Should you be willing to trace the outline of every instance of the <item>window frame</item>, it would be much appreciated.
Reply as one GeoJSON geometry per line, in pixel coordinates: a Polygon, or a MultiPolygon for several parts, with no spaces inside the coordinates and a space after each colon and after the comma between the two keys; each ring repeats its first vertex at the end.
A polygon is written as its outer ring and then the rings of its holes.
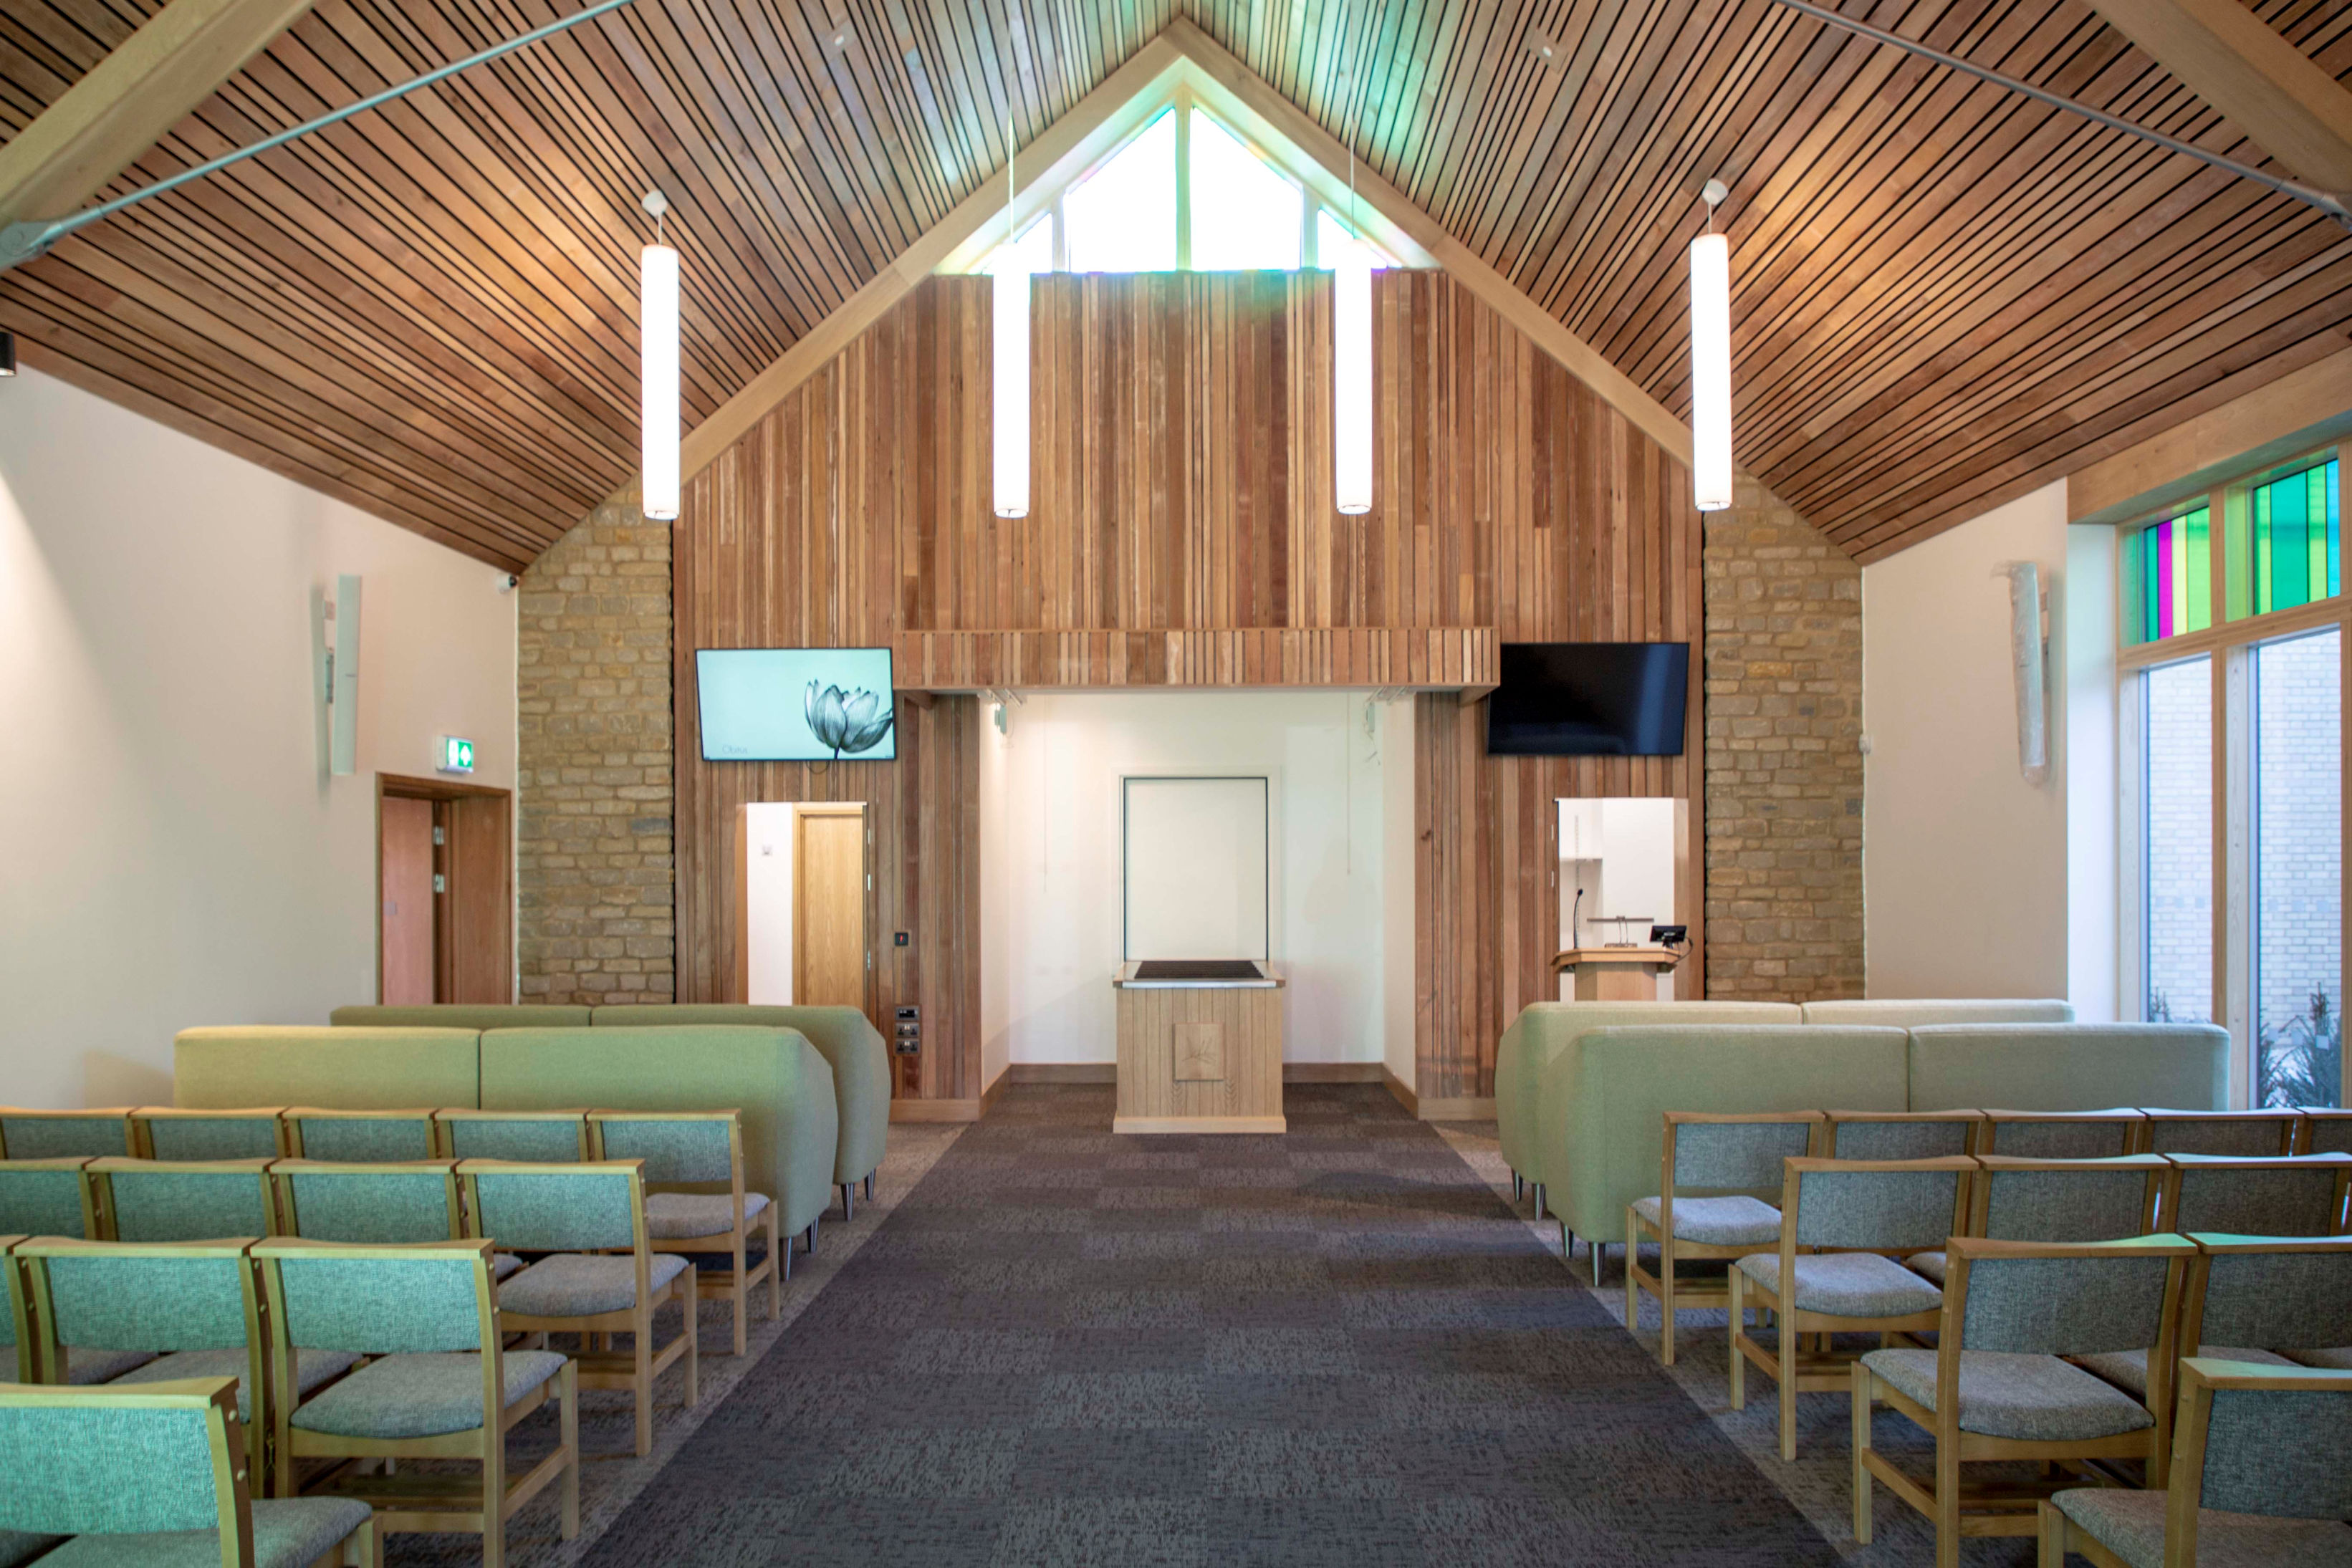
{"type": "MultiPolygon", "coordinates": [[[[2352,518],[2352,444],[2329,443],[2217,484],[2201,500],[2209,509],[2207,574],[2211,622],[2207,628],[2139,643],[2123,641],[2133,590],[2125,574],[2125,542],[2143,528],[2193,511],[2200,497],[2186,497],[2116,528],[2118,831],[2119,1017],[2144,1021],[2147,1007],[2145,747],[2140,678],[2147,669],[2200,656],[2212,660],[2212,943],[2214,1019],[2231,1034],[2230,1098],[2233,1107],[2249,1107],[2252,1095],[2255,951],[2253,693],[2252,668],[2255,645],[2333,627],[2338,631],[2339,707],[2352,686],[2352,594],[2343,593],[2284,609],[2230,618],[2231,588],[2243,580],[2251,606],[2252,560],[2232,558],[2231,508],[2250,506],[2254,488],[2335,460],[2339,517],[2352,518]]],[[[2339,1009],[2352,975],[2341,933],[2343,913],[2352,896],[2352,862],[2345,862],[2339,895],[2339,1009]]],[[[2340,844],[2345,785],[2352,783],[2352,734],[2339,716],[2338,802],[2340,844]]],[[[2338,1090],[2338,1104],[2352,1103],[2352,1069],[2338,1090]]]]}

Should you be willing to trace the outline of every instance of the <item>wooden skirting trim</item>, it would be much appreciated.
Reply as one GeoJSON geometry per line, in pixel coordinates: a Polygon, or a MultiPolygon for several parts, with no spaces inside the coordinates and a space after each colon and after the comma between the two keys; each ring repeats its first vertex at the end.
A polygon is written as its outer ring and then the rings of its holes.
{"type": "Polygon", "coordinates": [[[1114,1134],[1281,1134],[1287,1129],[1285,1116],[1203,1116],[1200,1117],[1114,1117],[1114,1134]]]}
{"type": "Polygon", "coordinates": [[[1108,1062],[1094,1063],[1022,1063],[1010,1065],[999,1081],[1024,1083],[1111,1083],[1116,1082],[1116,1064],[1108,1062]]]}
{"type": "Polygon", "coordinates": [[[1496,1103],[1494,1098],[1433,1099],[1424,1097],[1419,1101],[1417,1115],[1423,1121],[1467,1121],[1494,1120],[1496,1116],[1496,1103]]]}
{"type": "Polygon", "coordinates": [[[1414,1089],[1408,1085],[1383,1063],[1380,1067],[1381,1080],[1390,1092],[1410,1114],[1416,1117],[1420,1116],[1420,1099],[1414,1089]]]}
{"type": "Polygon", "coordinates": [[[982,1101],[979,1099],[895,1099],[891,1102],[889,1120],[894,1123],[920,1124],[965,1123],[978,1121],[982,1112],[982,1101]]]}
{"type": "Polygon", "coordinates": [[[996,1079],[984,1089],[980,1101],[981,1114],[984,1117],[1009,1086],[1011,1080],[1009,1071],[999,1074],[996,1079]]]}
{"type": "Polygon", "coordinates": [[[1283,1070],[1284,1082],[1310,1083],[1376,1083],[1381,1082],[1387,1071],[1384,1064],[1376,1062],[1285,1062],[1283,1070]]]}

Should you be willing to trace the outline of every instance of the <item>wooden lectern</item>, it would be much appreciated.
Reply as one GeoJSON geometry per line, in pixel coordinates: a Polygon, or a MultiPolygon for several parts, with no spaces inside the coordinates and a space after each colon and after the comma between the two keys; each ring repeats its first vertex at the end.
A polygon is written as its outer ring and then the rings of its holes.
{"type": "Polygon", "coordinates": [[[1658,946],[1574,948],[1559,953],[1554,960],[1555,970],[1574,970],[1573,1000],[1651,1001],[1657,1000],[1657,977],[1670,973],[1680,961],[1682,954],[1658,946]]]}

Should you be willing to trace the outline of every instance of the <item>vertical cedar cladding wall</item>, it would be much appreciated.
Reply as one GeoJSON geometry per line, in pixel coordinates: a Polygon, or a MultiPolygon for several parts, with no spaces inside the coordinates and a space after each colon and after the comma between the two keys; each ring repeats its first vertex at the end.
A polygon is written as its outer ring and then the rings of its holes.
{"type": "MultiPolygon", "coordinates": [[[[976,700],[900,705],[900,761],[812,768],[702,764],[690,698],[693,649],[733,645],[893,645],[901,685],[1214,684],[1389,685],[1439,680],[1491,651],[1486,626],[1507,640],[1698,639],[1703,588],[1718,571],[1712,524],[1705,554],[1685,470],[1466,290],[1437,272],[1389,272],[1377,280],[1377,506],[1359,518],[1329,507],[1328,275],[1054,276],[1038,279],[1034,333],[1035,463],[1030,516],[1002,521],[989,509],[989,280],[935,277],[866,332],[690,484],[675,541],[679,998],[725,998],[734,985],[731,874],[736,806],[748,800],[862,799],[873,806],[877,1009],[920,1004],[926,1056],[902,1061],[901,1093],[964,1100],[979,1094],[976,700]]],[[[1548,959],[1559,944],[1551,800],[1559,794],[1694,795],[1706,727],[1693,713],[1690,756],[1677,759],[1486,759],[1482,711],[1448,695],[1421,699],[1416,776],[1420,1089],[1434,1100],[1489,1096],[1495,1043],[1518,1005],[1553,994],[1548,959]]],[[[1848,703],[1859,669],[1858,601],[1831,594],[1843,558],[1790,514],[1765,508],[1801,566],[1742,642],[1771,646],[1823,616],[1840,627],[1807,659],[1848,703]]],[[[1855,749],[1851,716],[1832,718],[1801,677],[1759,655],[1757,669],[1708,685],[1811,710],[1831,751],[1855,749]]],[[[1860,785],[1858,759],[1815,780],[1745,765],[1718,774],[1710,741],[1706,777],[1773,800],[1860,785]]],[[[1764,919],[1740,915],[1725,956],[1742,993],[1770,988],[1764,919]]],[[[1772,852],[1834,862],[1850,826],[1835,802],[1825,823],[1784,833],[1772,852]]],[[[554,772],[594,767],[587,744],[538,745],[554,772]]],[[[1859,986],[1859,878],[1845,919],[1859,986]]],[[[1790,968],[1776,995],[1825,994],[1790,968]]],[[[1759,802],[1776,825],[1815,819],[1759,802]]]]}

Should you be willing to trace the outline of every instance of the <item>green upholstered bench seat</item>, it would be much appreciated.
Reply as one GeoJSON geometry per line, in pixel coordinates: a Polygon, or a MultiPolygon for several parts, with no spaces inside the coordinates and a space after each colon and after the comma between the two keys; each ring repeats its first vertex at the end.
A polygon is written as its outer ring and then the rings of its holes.
{"type": "Polygon", "coordinates": [[[587,1005],[532,1004],[440,1003],[411,1005],[352,1005],[335,1008],[329,1016],[332,1027],[455,1028],[478,1032],[499,1028],[541,1028],[589,1027],[593,1009],[587,1005]]]}

